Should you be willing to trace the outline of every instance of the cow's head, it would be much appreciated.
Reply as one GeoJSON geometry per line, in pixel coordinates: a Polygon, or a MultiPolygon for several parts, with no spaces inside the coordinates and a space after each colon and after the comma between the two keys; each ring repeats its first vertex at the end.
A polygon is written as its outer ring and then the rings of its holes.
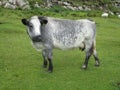
{"type": "Polygon", "coordinates": [[[29,20],[25,19],[22,19],[22,23],[26,26],[27,26],[28,30],[27,28],[27,32],[29,36],[33,42],[41,42],[42,41],[41,32],[41,27],[43,24],[47,24],[47,22],[48,22],[46,18],[44,17],[33,16],[33,18],[32,16],[29,20]]]}

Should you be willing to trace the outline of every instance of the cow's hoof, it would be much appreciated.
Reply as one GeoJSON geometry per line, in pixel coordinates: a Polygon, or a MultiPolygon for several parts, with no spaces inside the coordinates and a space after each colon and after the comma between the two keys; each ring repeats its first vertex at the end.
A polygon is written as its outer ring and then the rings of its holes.
{"type": "Polygon", "coordinates": [[[43,68],[47,68],[47,65],[42,65],[43,68]]]}
{"type": "Polygon", "coordinates": [[[52,70],[48,70],[48,73],[52,73],[54,71],[52,70]]]}
{"type": "Polygon", "coordinates": [[[98,67],[100,66],[100,63],[97,61],[96,60],[95,66],[98,67]]]}
{"type": "Polygon", "coordinates": [[[88,68],[86,67],[88,66],[84,65],[83,64],[82,69],[86,70],[88,68]]]}
{"type": "Polygon", "coordinates": [[[100,64],[96,64],[93,66],[98,67],[100,66],[100,64]]]}

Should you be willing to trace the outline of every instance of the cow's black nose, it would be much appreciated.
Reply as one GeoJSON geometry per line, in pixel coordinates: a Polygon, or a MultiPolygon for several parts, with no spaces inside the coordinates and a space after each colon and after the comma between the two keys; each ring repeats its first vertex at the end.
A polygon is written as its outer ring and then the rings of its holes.
{"type": "Polygon", "coordinates": [[[42,40],[41,36],[39,35],[32,38],[33,43],[34,42],[41,42],[42,40]]]}

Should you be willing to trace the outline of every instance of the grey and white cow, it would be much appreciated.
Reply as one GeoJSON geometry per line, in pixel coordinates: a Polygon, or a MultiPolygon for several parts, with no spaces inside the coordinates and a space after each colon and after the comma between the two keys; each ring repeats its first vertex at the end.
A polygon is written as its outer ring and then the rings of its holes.
{"type": "Polygon", "coordinates": [[[96,27],[95,22],[91,21],[87,19],[75,20],[61,19],[49,17],[34,16],[29,19],[30,20],[24,19],[22,19],[22,23],[27,26],[27,32],[29,36],[30,37],[34,47],[38,50],[42,50],[43,60],[44,58],[43,67],[47,68],[47,59],[49,63],[48,70],[50,72],[54,71],[53,70],[52,58],[53,54],[53,48],[56,48],[64,50],[76,48],[81,48],[79,49],[84,50],[85,48],[86,56],[85,61],[82,67],[84,69],[86,69],[88,64],[88,61],[92,53],[95,59],[95,66],[99,66],[99,60],[97,55],[95,43],[96,33],[96,27]]]}

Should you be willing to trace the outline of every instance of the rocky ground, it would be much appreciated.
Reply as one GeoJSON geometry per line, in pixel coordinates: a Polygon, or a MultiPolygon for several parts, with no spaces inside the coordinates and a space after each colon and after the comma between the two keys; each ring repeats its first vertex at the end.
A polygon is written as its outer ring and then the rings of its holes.
{"type": "Polygon", "coordinates": [[[42,4],[38,2],[35,2],[35,0],[33,4],[32,2],[32,6],[29,0],[1,0],[0,2],[0,6],[4,7],[5,8],[15,9],[18,8],[24,9],[28,9],[28,10],[32,8],[51,8],[56,5],[58,5],[66,9],[69,9],[74,11],[78,10],[76,11],[90,11],[95,9],[102,10],[102,11],[113,15],[115,14],[119,15],[117,14],[120,14],[120,4],[119,0],[118,2],[113,1],[115,2],[111,2],[107,4],[106,3],[100,4],[97,5],[93,3],[94,4],[88,5],[84,5],[86,4],[78,5],[72,3],[74,2],[59,0],[47,0],[43,3],[42,4]],[[118,10],[115,10],[116,9],[118,10]]]}

